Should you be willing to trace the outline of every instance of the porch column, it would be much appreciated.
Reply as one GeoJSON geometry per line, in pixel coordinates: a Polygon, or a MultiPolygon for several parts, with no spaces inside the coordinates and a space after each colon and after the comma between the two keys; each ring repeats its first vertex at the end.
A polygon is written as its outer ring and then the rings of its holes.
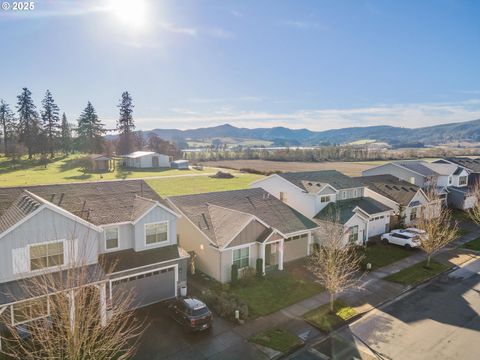
{"type": "Polygon", "coordinates": [[[279,246],[278,253],[279,251],[278,264],[278,268],[279,270],[283,270],[284,251],[284,239],[283,239],[279,241],[279,246]]]}
{"type": "Polygon", "coordinates": [[[67,295],[69,302],[69,308],[70,312],[69,313],[70,325],[70,329],[72,333],[75,331],[75,292],[76,291],[72,290],[68,292],[67,295]]]}
{"type": "Polygon", "coordinates": [[[101,324],[103,327],[106,326],[107,322],[107,314],[106,293],[106,283],[103,283],[99,285],[100,306],[100,314],[101,324]]]}
{"type": "Polygon", "coordinates": [[[312,232],[311,230],[308,234],[307,243],[307,256],[311,255],[312,241],[313,239],[312,232]]]}
{"type": "Polygon", "coordinates": [[[265,275],[265,251],[266,245],[265,243],[261,243],[260,248],[260,258],[262,258],[262,275],[265,275]]]}

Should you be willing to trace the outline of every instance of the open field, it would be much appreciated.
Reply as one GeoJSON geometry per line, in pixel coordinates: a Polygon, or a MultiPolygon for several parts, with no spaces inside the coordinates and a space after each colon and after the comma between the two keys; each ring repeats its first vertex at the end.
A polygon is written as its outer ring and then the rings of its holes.
{"type": "Polygon", "coordinates": [[[209,161],[204,164],[208,166],[221,167],[236,169],[248,168],[266,172],[277,171],[282,171],[286,172],[297,171],[329,170],[334,169],[339,171],[349,176],[361,176],[362,171],[370,168],[376,166],[386,163],[387,161],[348,162],[320,162],[316,163],[312,162],[285,162],[261,160],[225,160],[221,161],[209,161]]]}
{"type": "Polygon", "coordinates": [[[28,160],[23,160],[13,168],[5,159],[0,157],[0,187],[46,184],[85,181],[113,180],[167,176],[190,175],[204,175],[216,172],[215,169],[204,168],[204,170],[186,170],[168,169],[124,170],[117,166],[115,171],[104,173],[84,173],[81,168],[74,165],[74,160],[82,156],[80,155],[71,155],[66,157],[59,157],[45,166],[40,164],[38,159],[28,160]]]}

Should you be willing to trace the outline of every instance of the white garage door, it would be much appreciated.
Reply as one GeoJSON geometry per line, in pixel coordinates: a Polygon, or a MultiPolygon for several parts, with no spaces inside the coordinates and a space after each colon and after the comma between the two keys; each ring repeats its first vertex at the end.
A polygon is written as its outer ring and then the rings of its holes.
{"type": "Polygon", "coordinates": [[[378,216],[370,219],[368,233],[369,231],[369,237],[380,235],[388,231],[389,218],[384,215],[380,216],[378,216]]]}
{"type": "Polygon", "coordinates": [[[159,269],[148,272],[131,275],[111,281],[113,302],[117,298],[121,298],[131,293],[132,299],[131,308],[139,308],[151,304],[172,298],[176,296],[176,289],[177,267],[169,267],[167,268],[159,269]]]}

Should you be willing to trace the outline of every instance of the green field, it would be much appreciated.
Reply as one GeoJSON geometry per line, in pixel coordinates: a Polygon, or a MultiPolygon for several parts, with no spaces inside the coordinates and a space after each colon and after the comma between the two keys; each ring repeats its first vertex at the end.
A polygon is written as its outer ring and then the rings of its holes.
{"type": "Polygon", "coordinates": [[[211,178],[208,176],[193,176],[164,179],[153,179],[147,180],[148,184],[161,196],[172,196],[219,191],[243,189],[248,188],[250,183],[262,177],[261,175],[247,174],[242,174],[233,172],[236,178],[228,179],[219,179],[211,178]]]}
{"type": "Polygon", "coordinates": [[[217,170],[206,167],[202,170],[152,169],[127,171],[117,166],[115,171],[104,173],[84,173],[78,166],[76,167],[74,161],[83,155],[72,155],[65,157],[58,157],[45,166],[40,164],[39,158],[31,160],[23,159],[14,167],[8,162],[4,158],[0,157],[0,187],[13,186],[20,186],[57,183],[88,181],[110,180],[131,178],[142,178],[164,176],[193,175],[199,175],[213,173],[217,170]]]}

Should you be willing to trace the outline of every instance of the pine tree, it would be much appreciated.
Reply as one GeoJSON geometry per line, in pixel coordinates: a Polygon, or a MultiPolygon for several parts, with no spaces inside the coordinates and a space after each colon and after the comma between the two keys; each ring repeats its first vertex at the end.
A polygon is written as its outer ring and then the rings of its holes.
{"type": "Polygon", "coordinates": [[[42,114],[43,128],[43,133],[45,140],[46,144],[46,150],[50,153],[50,157],[53,158],[57,143],[59,132],[59,124],[60,120],[59,113],[59,109],[58,105],[54,101],[51,93],[48,89],[42,102],[43,108],[42,114]]]}
{"type": "Polygon", "coordinates": [[[133,100],[128,91],[122,92],[122,97],[118,106],[120,110],[120,116],[117,122],[117,128],[119,132],[119,136],[118,151],[119,154],[127,154],[131,152],[133,147],[133,142],[132,133],[135,127],[133,120],[133,100]]]}
{"type": "Polygon", "coordinates": [[[13,112],[11,110],[9,105],[2,100],[0,100],[0,133],[3,137],[4,147],[4,151],[5,155],[8,155],[10,146],[13,139],[13,133],[15,130],[15,120],[13,112]]]}
{"type": "Polygon", "coordinates": [[[39,133],[38,115],[30,92],[27,88],[23,88],[21,93],[18,97],[17,106],[17,110],[19,117],[19,140],[28,148],[28,158],[31,159],[36,149],[37,141],[37,137],[39,133]]]}
{"type": "Polygon", "coordinates": [[[80,149],[83,151],[91,153],[98,152],[102,152],[103,146],[103,134],[105,133],[104,124],[100,122],[100,121],[92,104],[89,101],[86,108],[83,111],[78,120],[77,132],[80,149]]]}
{"type": "Polygon", "coordinates": [[[66,116],[63,112],[60,129],[60,145],[62,150],[65,155],[68,155],[71,150],[72,146],[72,141],[71,128],[70,124],[69,124],[66,116]]]}

